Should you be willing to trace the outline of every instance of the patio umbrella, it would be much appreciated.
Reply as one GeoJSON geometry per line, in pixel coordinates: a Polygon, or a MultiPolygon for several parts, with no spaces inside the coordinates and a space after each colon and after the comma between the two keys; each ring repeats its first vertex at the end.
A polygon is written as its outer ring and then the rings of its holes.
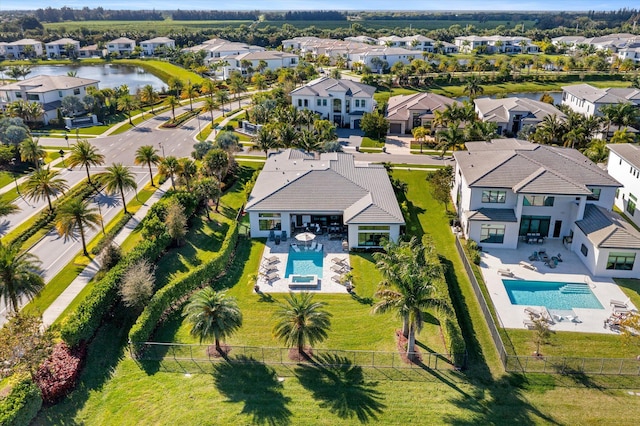
{"type": "Polygon", "coordinates": [[[295,236],[296,240],[307,243],[307,242],[311,241],[316,238],[316,235],[312,233],[308,232],[303,232],[305,233],[301,233],[295,236]]]}

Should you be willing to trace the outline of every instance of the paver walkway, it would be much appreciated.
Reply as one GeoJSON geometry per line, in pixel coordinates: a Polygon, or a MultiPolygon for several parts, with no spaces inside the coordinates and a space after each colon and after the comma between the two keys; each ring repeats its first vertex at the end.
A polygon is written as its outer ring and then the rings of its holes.
{"type": "MultiPolygon", "coordinates": [[[[64,311],[84,288],[100,269],[100,265],[99,261],[96,257],[65,290],[49,307],[43,314],[43,324],[47,327],[51,325],[64,311]]],[[[167,180],[149,199],[136,213],[127,223],[123,229],[118,234],[113,241],[120,246],[138,225],[146,215],[150,207],[158,201],[171,186],[170,180],[167,180]]]]}

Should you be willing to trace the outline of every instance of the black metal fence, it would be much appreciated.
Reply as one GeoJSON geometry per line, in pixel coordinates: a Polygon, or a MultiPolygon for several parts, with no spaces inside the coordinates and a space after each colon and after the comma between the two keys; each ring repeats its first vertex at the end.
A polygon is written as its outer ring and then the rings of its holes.
{"type": "Polygon", "coordinates": [[[640,360],[631,358],[595,358],[551,356],[525,356],[508,354],[502,339],[498,331],[498,327],[492,315],[487,301],[474,274],[469,260],[465,252],[460,239],[456,237],[455,243],[476,296],[486,321],[492,338],[504,367],[507,372],[532,373],[563,374],[606,375],[615,375],[640,376],[640,360]]]}

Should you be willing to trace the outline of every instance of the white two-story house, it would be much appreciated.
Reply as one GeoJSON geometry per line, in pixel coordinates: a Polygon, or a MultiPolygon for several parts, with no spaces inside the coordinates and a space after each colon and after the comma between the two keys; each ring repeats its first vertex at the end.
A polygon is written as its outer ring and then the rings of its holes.
{"type": "Polygon", "coordinates": [[[23,39],[8,43],[5,46],[5,56],[10,58],[39,57],[43,55],[43,46],[42,42],[37,40],[31,39],[23,39]]]}
{"type": "Polygon", "coordinates": [[[107,52],[110,54],[114,54],[120,56],[125,55],[132,54],[136,46],[136,41],[125,37],[122,37],[111,41],[107,42],[107,52]]]}
{"type": "Polygon", "coordinates": [[[67,96],[74,96],[81,100],[87,95],[87,89],[90,87],[98,88],[98,80],[66,76],[55,76],[41,75],[35,77],[5,85],[0,87],[0,107],[4,108],[10,103],[20,100],[31,102],[36,102],[42,105],[44,112],[43,116],[37,118],[47,124],[52,119],[57,119],[57,109],[61,106],[63,98],[67,96]]]}
{"type": "Polygon", "coordinates": [[[638,226],[640,226],[640,208],[638,200],[640,197],[640,147],[635,144],[608,144],[609,154],[607,168],[608,173],[622,184],[622,187],[616,192],[615,205],[632,221],[638,226]]]}
{"type": "Polygon", "coordinates": [[[640,273],[640,233],[618,215],[611,211],[617,190],[621,184],[574,149],[547,146],[516,139],[495,139],[490,142],[470,142],[466,144],[468,151],[454,153],[456,164],[452,195],[456,203],[462,230],[466,238],[474,240],[485,249],[497,248],[514,249],[533,236],[537,239],[560,239],[574,251],[594,276],[638,277],[640,273]]]}
{"type": "Polygon", "coordinates": [[[322,77],[311,81],[305,85],[291,92],[292,104],[299,109],[309,109],[319,114],[326,119],[342,127],[359,128],[360,122],[364,113],[372,113],[374,106],[374,99],[375,87],[350,80],[322,77]]]}
{"type": "Polygon", "coordinates": [[[171,48],[175,48],[175,41],[167,37],[158,37],[140,42],[140,46],[144,55],[147,56],[153,56],[156,50],[160,47],[171,48]]]}
{"type": "Polygon", "coordinates": [[[562,105],[566,105],[576,112],[589,116],[595,115],[599,116],[603,115],[600,110],[603,106],[624,103],[632,103],[640,108],[640,90],[632,88],[597,88],[587,84],[576,84],[578,85],[563,86],[562,105]]]}
{"type": "Polygon", "coordinates": [[[299,58],[297,54],[287,52],[273,51],[255,51],[241,53],[237,55],[232,55],[221,58],[223,64],[215,70],[215,74],[224,79],[228,79],[233,72],[239,72],[245,76],[249,74],[249,66],[255,72],[261,72],[265,70],[270,70],[274,71],[281,68],[289,68],[296,67],[299,62],[299,58]]]}
{"type": "Polygon", "coordinates": [[[53,58],[57,58],[62,56],[73,57],[79,57],[80,45],[79,41],[68,38],[62,38],[45,44],[46,51],[47,57],[53,58]]]}

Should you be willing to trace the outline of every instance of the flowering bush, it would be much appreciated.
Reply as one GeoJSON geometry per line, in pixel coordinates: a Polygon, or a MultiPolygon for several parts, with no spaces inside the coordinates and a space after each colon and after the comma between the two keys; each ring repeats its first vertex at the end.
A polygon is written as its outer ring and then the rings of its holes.
{"type": "Polygon", "coordinates": [[[43,400],[48,403],[54,403],[69,393],[73,388],[81,370],[82,362],[86,354],[85,346],[84,345],[72,350],[68,347],[66,343],[62,342],[56,345],[51,355],[41,365],[35,375],[36,382],[41,391],[43,400]]]}

